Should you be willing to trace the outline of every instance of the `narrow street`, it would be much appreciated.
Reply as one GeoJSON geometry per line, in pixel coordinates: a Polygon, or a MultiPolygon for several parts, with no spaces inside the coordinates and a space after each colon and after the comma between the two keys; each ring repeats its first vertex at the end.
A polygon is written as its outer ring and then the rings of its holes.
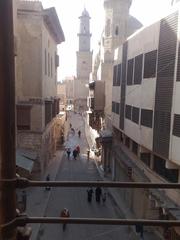
{"type": "MultiPolygon", "coordinates": [[[[86,188],[52,188],[48,204],[45,212],[45,216],[54,217],[60,216],[61,210],[65,207],[69,209],[71,217],[78,217],[91,218],[95,217],[104,218],[115,218],[122,217],[120,212],[108,194],[105,204],[96,202],[94,196],[91,204],[87,202],[87,195],[86,188]]],[[[81,149],[80,157],[76,160],[72,159],[72,155],[70,160],[67,159],[66,152],[63,156],[62,162],[56,176],[56,180],[76,180],[74,181],[83,180],[96,180],[100,179],[99,175],[94,162],[92,160],[88,161],[86,158],[87,143],[84,130],[84,121],[80,115],[71,113],[70,119],[68,119],[75,131],[75,135],[70,134],[65,144],[67,146],[71,146],[71,151],[77,145],[79,145],[81,149]],[[78,137],[77,131],[81,129],[81,138],[78,137]]],[[[131,232],[128,231],[128,227],[122,226],[83,225],[67,225],[67,228],[65,232],[62,231],[62,225],[58,224],[45,224],[40,227],[37,240],[46,240],[50,239],[57,240],[61,239],[74,240],[85,240],[96,239],[100,240],[117,239],[117,235],[121,236],[121,239],[133,239],[131,232]]]]}

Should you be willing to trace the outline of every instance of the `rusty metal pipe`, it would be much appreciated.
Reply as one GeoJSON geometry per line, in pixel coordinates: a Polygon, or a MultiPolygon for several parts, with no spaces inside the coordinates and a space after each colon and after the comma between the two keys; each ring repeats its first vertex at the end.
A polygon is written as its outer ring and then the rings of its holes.
{"type": "Polygon", "coordinates": [[[6,184],[10,184],[14,185],[15,184],[17,188],[36,187],[44,187],[48,186],[53,187],[94,187],[101,186],[99,187],[119,188],[144,188],[151,189],[149,188],[160,189],[180,189],[180,184],[178,183],[161,183],[141,182],[121,182],[101,181],[47,181],[32,181],[27,179],[21,178],[17,179],[14,179],[14,181],[9,180],[5,180],[6,184]]]}

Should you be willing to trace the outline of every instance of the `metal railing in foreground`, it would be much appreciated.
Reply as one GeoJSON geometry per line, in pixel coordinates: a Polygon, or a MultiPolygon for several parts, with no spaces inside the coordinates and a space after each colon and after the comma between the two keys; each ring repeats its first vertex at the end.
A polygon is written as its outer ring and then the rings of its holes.
{"type": "MultiPolygon", "coordinates": [[[[29,223],[34,224],[40,223],[49,224],[58,224],[62,223],[75,224],[85,224],[106,225],[131,225],[137,226],[135,225],[152,226],[160,226],[165,228],[174,227],[180,227],[180,220],[160,220],[138,219],[118,219],[96,218],[71,218],[49,217],[29,217],[25,215],[20,215],[11,221],[4,224],[0,226],[1,232],[2,230],[3,235],[5,234],[13,228],[24,226],[29,223]]],[[[95,187],[100,186],[98,187],[120,188],[143,188],[148,189],[152,188],[157,189],[180,189],[180,183],[161,183],[139,182],[122,182],[100,181],[32,181],[25,178],[15,178],[13,179],[4,179],[0,180],[0,190],[3,190],[7,188],[16,188],[41,187],[63,187],[67,188],[72,187],[95,187]]]]}
{"type": "Polygon", "coordinates": [[[99,186],[99,187],[120,188],[144,188],[148,189],[152,188],[157,189],[180,189],[180,183],[162,183],[142,182],[122,182],[102,181],[35,181],[29,180],[25,178],[16,178],[12,179],[1,179],[0,182],[0,189],[2,188],[9,187],[18,188],[39,187],[89,187],[95,187],[99,186]]]}

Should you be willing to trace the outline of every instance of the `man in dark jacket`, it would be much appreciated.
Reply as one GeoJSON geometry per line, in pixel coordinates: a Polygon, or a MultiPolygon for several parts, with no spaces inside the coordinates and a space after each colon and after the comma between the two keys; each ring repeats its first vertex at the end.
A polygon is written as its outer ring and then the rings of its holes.
{"type": "Polygon", "coordinates": [[[100,187],[98,187],[95,189],[96,201],[96,202],[100,202],[102,191],[100,187]]]}

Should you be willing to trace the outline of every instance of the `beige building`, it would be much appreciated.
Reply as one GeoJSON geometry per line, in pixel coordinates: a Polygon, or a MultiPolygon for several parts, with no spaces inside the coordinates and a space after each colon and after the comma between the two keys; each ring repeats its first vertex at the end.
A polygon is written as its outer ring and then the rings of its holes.
{"type": "Polygon", "coordinates": [[[58,82],[57,85],[57,95],[60,100],[59,102],[60,106],[59,104],[60,108],[60,111],[64,111],[66,107],[66,86],[65,82],[58,82]]]}
{"type": "Polygon", "coordinates": [[[59,100],[57,97],[57,68],[59,64],[59,57],[57,53],[57,45],[64,41],[64,35],[55,8],[43,9],[41,2],[37,1],[17,1],[16,30],[16,46],[17,50],[16,65],[16,91],[17,113],[17,148],[19,148],[35,152],[37,154],[41,171],[44,171],[47,166],[50,159],[55,152],[57,139],[60,132],[57,115],[59,112],[59,100]]]}
{"type": "Polygon", "coordinates": [[[73,105],[74,103],[74,90],[75,86],[74,85],[76,81],[76,78],[73,76],[68,76],[70,77],[66,77],[64,80],[64,82],[66,86],[66,104],[69,105],[73,105]]]}
{"type": "Polygon", "coordinates": [[[79,39],[79,49],[77,53],[77,77],[74,82],[74,107],[76,111],[82,111],[87,110],[87,103],[88,91],[89,77],[90,73],[92,70],[92,52],[90,49],[90,42],[91,38],[90,29],[90,18],[89,14],[86,9],[84,9],[81,16],[79,17],[80,21],[80,31],[78,35],[79,39]]]}

